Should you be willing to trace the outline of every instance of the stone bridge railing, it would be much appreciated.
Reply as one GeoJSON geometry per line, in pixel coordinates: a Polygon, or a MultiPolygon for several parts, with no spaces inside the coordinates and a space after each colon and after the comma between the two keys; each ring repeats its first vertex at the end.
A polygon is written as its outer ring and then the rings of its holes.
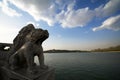
{"type": "Polygon", "coordinates": [[[0,51],[4,51],[7,50],[12,47],[12,44],[10,43],[0,43],[0,51]]]}

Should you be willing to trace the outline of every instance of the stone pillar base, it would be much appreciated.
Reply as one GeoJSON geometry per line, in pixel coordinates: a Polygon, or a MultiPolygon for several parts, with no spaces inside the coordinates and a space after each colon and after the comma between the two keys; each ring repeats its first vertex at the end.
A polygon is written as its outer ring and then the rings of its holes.
{"type": "Polygon", "coordinates": [[[45,70],[39,69],[38,68],[38,73],[32,74],[28,74],[26,70],[27,69],[22,69],[16,70],[14,71],[8,68],[4,67],[2,67],[2,72],[4,75],[3,76],[4,80],[55,80],[55,72],[53,68],[49,68],[45,70]]]}

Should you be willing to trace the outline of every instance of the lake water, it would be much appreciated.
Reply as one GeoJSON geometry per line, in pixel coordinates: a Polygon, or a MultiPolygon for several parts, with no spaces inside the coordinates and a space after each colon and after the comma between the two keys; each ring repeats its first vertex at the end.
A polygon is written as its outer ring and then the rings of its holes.
{"type": "Polygon", "coordinates": [[[47,53],[43,54],[45,55],[45,63],[50,66],[54,67],[56,72],[56,79],[54,80],[120,80],[120,53],[116,52],[102,53],[104,52],[99,53],[95,52],[97,53],[47,53]]]}

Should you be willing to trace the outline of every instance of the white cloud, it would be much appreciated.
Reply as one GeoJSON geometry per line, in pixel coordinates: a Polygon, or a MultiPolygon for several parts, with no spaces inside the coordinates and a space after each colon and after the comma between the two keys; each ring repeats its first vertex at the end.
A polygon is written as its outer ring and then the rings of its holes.
{"type": "Polygon", "coordinates": [[[3,12],[9,16],[13,16],[11,17],[16,16],[21,16],[21,14],[17,12],[15,12],[17,11],[9,7],[8,0],[2,0],[4,1],[0,2],[0,7],[1,7],[3,12]]]}
{"type": "Polygon", "coordinates": [[[11,3],[20,9],[28,13],[37,21],[43,20],[43,21],[47,22],[49,26],[53,26],[55,23],[59,23],[63,26],[61,27],[67,27],[69,28],[74,27],[81,26],[81,27],[85,25],[89,22],[90,22],[93,17],[93,11],[89,10],[89,8],[85,8],[76,10],[74,10],[75,1],[72,2],[72,0],[68,1],[60,0],[62,1],[58,0],[54,0],[56,1],[56,4],[51,2],[51,0],[30,0],[32,1],[26,0],[7,0],[11,3]],[[67,5],[67,11],[64,11],[64,14],[63,11],[66,7],[67,5]],[[57,13],[57,11],[58,10],[61,12],[57,13]],[[61,17],[62,15],[62,19],[61,17]]]}
{"type": "Polygon", "coordinates": [[[93,31],[96,31],[104,29],[109,29],[117,31],[120,30],[120,15],[116,15],[118,16],[111,17],[105,20],[102,24],[103,25],[93,28],[93,31]]]}
{"type": "Polygon", "coordinates": [[[88,9],[90,8],[86,8],[75,10],[71,8],[70,9],[68,5],[68,11],[67,12],[63,11],[57,15],[58,22],[62,25],[62,27],[74,28],[75,27],[82,27],[86,25],[87,23],[91,21],[94,16],[94,12],[90,10],[88,9]]]}
{"type": "Polygon", "coordinates": [[[98,17],[103,16],[103,17],[111,15],[114,13],[117,13],[115,12],[120,11],[120,0],[111,0],[104,5],[102,5],[95,9],[96,14],[98,17]]]}
{"type": "Polygon", "coordinates": [[[62,10],[56,17],[56,18],[58,21],[62,26],[62,27],[66,28],[65,27],[71,28],[78,27],[82,27],[86,25],[87,23],[91,21],[94,16],[94,13],[91,9],[90,11],[88,7],[76,10],[74,10],[74,8],[75,2],[70,3],[67,7],[67,11],[62,10]]]}
{"type": "Polygon", "coordinates": [[[55,12],[51,11],[54,7],[51,7],[51,3],[50,0],[30,0],[32,1],[26,0],[9,0],[9,2],[13,4],[20,9],[28,13],[32,16],[33,16],[33,18],[37,21],[42,20],[46,22],[51,26],[55,23],[54,22],[53,17],[54,13],[55,12]]]}
{"type": "MultiPolygon", "coordinates": [[[[86,25],[91,21],[92,21],[94,17],[101,18],[102,15],[104,17],[109,16],[114,13],[120,10],[119,7],[120,7],[119,3],[120,5],[120,0],[112,0],[108,1],[105,5],[102,5],[98,7],[93,10],[90,10],[89,7],[83,8],[82,8],[75,10],[74,7],[76,3],[75,0],[30,0],[32,1],[28,0],[2,0],[4,1],[0,2],[0,6],[2,6],[2,10],[7,14],[11,16],[19,16],[21,15],[17,13],[14,9],[10,8],[9,4],[11,4],[15,6],[21,10],[28,13],[29,14],[37,21],[43,21],[48,22],[46,23],[50,26],[52,26],[56,23],[59,23],[62,27],[66,28],[67,26],[67,28],[82,27],[86,25]]],[[[93,0],[91,1],[95,1],[97,0],[93,0]]]]}

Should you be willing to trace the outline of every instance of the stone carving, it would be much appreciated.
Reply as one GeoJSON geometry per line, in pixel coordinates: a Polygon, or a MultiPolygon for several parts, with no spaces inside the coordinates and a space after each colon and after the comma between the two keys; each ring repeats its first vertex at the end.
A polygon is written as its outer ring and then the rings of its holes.
{"type": "Polygon", "coordinates": [[[37,56],[38,56],[39,61],[40,65],[41,68],[46,69],[47,67],[46,65],[45,67],[44,61],[43,50],[42,46],[42,42],[48,38],[49,36],[49,34],[47,30],[37,29],[36,30],[32,24],[30,24],[21,29],[19,33],[16,37],[13,42],[13,46],[11,52],[10,51],[10,56],[9,60],[10,68],[14,70],[20,68],[24,67],[28,69],[28,72],[33,73],[37,71],[35,67],[37,65],[34,62],[34,57],[37,56]]]}
{"type": "Polygon", "coordinates": [[[53,68],[49,68],[45,65],[44,60],[43,50],[42,45],[43,41],[47,39],[49,36],[49,34],[47,30],[40,29],[36,29],[32,24],[29,24],[21,29],[18,34],[13,41],[13,44],[9,44],[3,43],[0,44],[0,79],[3,80],[54,80],[54,70],[53,68]],[[40,66],[38,66],[34,63],[34,59],[35,55],[36,57],[37,55],[39,60],[40,66]],[[6,50],[5,48],[6,46],[10,48],[11,49],[6,50]]]}
{"type": "Polygon", "coordinates": [[[32,24],[28,24],[28,25],[24,27],[20,30],[18,34],[13,41],[13,45],[10,50],[9,52],[9,56],[7,57],[9,57],[13,54],[19,49],[20,49],[23,44],[25,43],[25,39],[26,35],[30,33],[31,31],[35,29],[33,25],[32,24]]]}

